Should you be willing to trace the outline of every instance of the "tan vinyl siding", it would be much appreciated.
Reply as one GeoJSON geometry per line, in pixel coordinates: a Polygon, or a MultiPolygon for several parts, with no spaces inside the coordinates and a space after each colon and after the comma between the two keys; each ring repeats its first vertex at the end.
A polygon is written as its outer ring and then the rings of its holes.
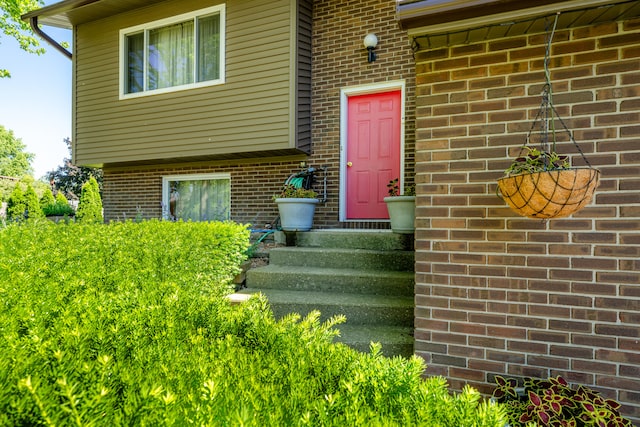
{"type": "Polygon", "coordinates": [[[297,91],[290,81],[292,38],[292,26],[296,24],[289,0],[238,0],[226,2],[226,80],[224,84],[119,100],[119,30],[125,28],[220,4],[219,1],[174,0],[77,26],[77,47],[75,55],[75,74],[76,82],[75,103],[76,141],[75,160],[80,165],[99,165],[172,159],[241,157],[253,152],[295,152],[296,135],[292,135],[290,104],[297,91]]]}

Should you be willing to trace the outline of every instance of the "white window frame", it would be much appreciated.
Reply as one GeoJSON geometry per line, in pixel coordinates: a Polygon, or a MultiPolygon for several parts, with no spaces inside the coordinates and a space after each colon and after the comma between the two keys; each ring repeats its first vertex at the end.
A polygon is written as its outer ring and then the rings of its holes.
{"type": "MultiPolygon", "coordinates": [[[[190,181],[213,180],[219,180],[224,179],[228,180],[231,186],[231,177],[230,173],[210,173],[208,174],[191,174],[167,175],[162,177],[162,217],[166,220],[170,219],[169,216],[169,201],[170,193],[169,183],[175,181],[190,181]]],[[[231,198],[228,200],[229,214],[231,213],[231,198]]]]}
{"type": "MultiPolygon", "coordinates": [[[[121,29],[119,33],[119,54],[120,62],[119,95],[120,99],[127,99],[158,94],[180,91],[197,88],[222,84],[225,82],[225,77],[226,61],[225,63],[226,40],[225,36],[226,32],[225,5],[222,4],[206,8],[139,25],[121,29]],[[148,40],[148,31],[155,29],[190,20],[194,20],[199,17],[215,14],[218,13],[220,17],[220,55],[219,72],[220,78],[201,82],[197,82],[195,78],[193,83],[152,90],[144,90],[140,92],[130,93],[126,93],[127,65],[127,36],[135,33],[144,32],[145,41],[144,56],[144,84],[146,88],[148,54],[147,50],[148,40]]],[[[196,41],[193,48],[197,50],[198,43],[196,41]]],[[[194,75],[197,67],[194,64],[194,75]]]]}

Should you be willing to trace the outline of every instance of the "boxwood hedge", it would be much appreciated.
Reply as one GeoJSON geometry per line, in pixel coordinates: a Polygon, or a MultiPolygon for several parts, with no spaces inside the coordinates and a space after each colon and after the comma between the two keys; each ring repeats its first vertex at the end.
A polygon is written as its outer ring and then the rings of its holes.
{"type": "Polygon", "coordinates": [[[296,314],[275,322],[265,299],[259,296],[239,306],[231,306],[224,296],[249,243],[246,227],[230,223],[177,223],[150,221],[94,225],[39,223],[8,226],[0,231],[0,425],[93,426],[255,426],[348,425],[504,426],[504,413],[500,406],[484,401],[471,387],[458,394],[449,394],[445,379],[438,377],[423,379],[424,365],[421,359],[384,358],[375,344],[367,355],[332,342],[339,318],[320,324],[318,312],[301,320],[296,314]]]}

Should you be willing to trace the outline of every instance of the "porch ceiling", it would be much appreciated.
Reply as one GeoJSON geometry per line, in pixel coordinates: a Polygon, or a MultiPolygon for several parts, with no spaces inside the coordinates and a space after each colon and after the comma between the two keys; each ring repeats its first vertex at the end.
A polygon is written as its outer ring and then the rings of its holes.
{"type": "Polygon", "coordinates": [[[624,19],[640,17],[640,0],[573,0],[569,1],[547,0],[532,1],[520,0],[432,0],[428,1],[398,1],[397,16],[402,28],[406,29],[414,43],[414,47],[436,48],[453,45],[470,43],[511,36],[543,32],[549,27],[549,18],[560,12],[557,28],[562,29],[592,25],[624,19]]]}

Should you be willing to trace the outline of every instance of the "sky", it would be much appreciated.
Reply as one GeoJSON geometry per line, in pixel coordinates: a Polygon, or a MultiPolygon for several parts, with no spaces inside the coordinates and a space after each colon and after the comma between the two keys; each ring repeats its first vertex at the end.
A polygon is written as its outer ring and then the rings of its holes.
{"type": "MultiPolygon", "coordinates": [[[[48,171],[55,170],[69,154],[64,139],[72,136],[71,107],[71,73],[72,61],[39,38],[41,45],[46,49],[46,53],[40,56],[22,51],[16,40],[0,33],[0,67],[8,70],[11,74],[11,78],[0,78],[0,124],[13,132],[15,137],[21,139],[26,146],[25,151],[36,154],[32,164],[35,179],[43,177],[48,171]]],[[[58,41],[71,42],[71,31],[43,26],[44,31],[58,41]]],[[[56,1],[45,1],[46,5],[56,1]]]]}

